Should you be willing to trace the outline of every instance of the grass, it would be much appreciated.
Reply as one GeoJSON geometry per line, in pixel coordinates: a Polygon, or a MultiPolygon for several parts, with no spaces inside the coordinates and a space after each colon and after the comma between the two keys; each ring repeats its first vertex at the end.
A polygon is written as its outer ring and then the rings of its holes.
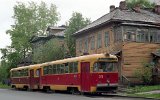
{"type": "Polygon", "coordinates": [[[126,95],[136,97],[142,97],[153,98],[160,99],[160,94],[154,94],[144,93],[144,94],[141,92],[147,92],[156,90],[160,90],[160,85],[155,85],[153,86],[141,86],[131,87],[127,89],[127,93],[129,93],[126,95]],[[138,94],[139,93],[141,94],[138,94]]]}
{"type": "Polygon", "coordinates": [[[153,86],[141,86],[131,87],[127,89],[127,93],[131,93],[129,94],[134,93],[146,92],[156,90],[160,90],[160,85],[155,85],[153,86]]]}
{"type": "Polygon", "coordinates": [[[128,94],[128,96],[138,97],[142,97],[151,98],[160,99],[160,94],[128,94]]]}
{"type": "Polygon", "coordinates": [[[7,89],[11,87],[7,85],[3,85],[1,82],[0,84],[0,88],[3,89],[7,89]]]}

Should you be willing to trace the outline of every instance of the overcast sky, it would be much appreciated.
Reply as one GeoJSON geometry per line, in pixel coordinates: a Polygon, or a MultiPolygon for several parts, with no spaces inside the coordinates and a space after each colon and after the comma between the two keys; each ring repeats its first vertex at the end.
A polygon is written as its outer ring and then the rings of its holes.
{"type": "MultiPolygon", "coordinates": [[[[121,0],[41,0],[42,1],[46,2],[49,6],[52,3],[56,5],[58,9],[57,9],[61,16],[61,20],[58,22],[58,26],[59,25],[65,24],[66,20],[67,22],[71,16],[72,12],[74,11],[82,13],[83,16],[89,18],[93,21],[100,17],[109,12],[109,6],[112,5],[118,6],[121,0]]],[[[0,0],[0,48],[4,48],[9,45],[10,45],[11,41],[9,35],[6,35],[6,30],[10,29],[10,25],[13,25],[14,23],[13,18],[12,20],[13,12],[13,8],[17,1],[21,2],[25,2],[26,3],[31,0],[4,0],[0,0]]],[[[40,3],[40,0],[36,0],[32,0],[33,1],[40,3]]],[[[0,56],[1,58],[1,53],[0,56]]]]}

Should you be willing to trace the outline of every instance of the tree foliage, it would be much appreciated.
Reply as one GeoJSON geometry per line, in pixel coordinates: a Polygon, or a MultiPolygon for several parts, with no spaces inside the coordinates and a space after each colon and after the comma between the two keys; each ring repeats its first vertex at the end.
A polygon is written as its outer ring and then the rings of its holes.
{"type": "Polygon", "coordinates": [[[34,52],[33,56],[34,62],[36,62],[41,63],[55,60],[62,59],[63,59],[65,54],[64,55],[65,51],[64,44],[62,44],[60,43],[58,38],[56,38],[49,40],[49,41],[35,49],[33,52],[34,52]]]}
{"type": "Polygon", "coordinates": [[[2,58],[0,70],[0,78],[4,78],[9,76],[9,70],[12,68],[17,66],[21,59],[26,58],[27,55],[32,51],[30,42],[29,41],[33,35],[42,34],[44,34],[46,30],[46,28],[50,25],[56,25],[56,24],[59,19],[59,14],[57,11],[57,7],[53,4],[50,5],[50,7],[47,6],[45,2],[41,2],[39,5],[34,2],[28,2],[28,4],[22,3],[23,2],[18,2],[14,7],[14,15],[11,17],[14,19],[14,23],[9,30],[8,30],[5,32],[11,36],[11,46],[0,50],[2,54],[2,58]],[[7,74],[3,74],[6,73],[7,71],[7,74]]]}
{"type": "Polygon", "coordinates": [[[132,9],[133,8],[137,5],[138,5],[142,8],[154,8],[155,4],[156,3],[152,3],[148,0],[126,0],[128,8],[132,9]]]}
{"type": "Polygon", "coordinates": [[[0,81],[3,81],[1,80],[5,79],[9,77],[9,70],[12,68],[16,67],[19,62],[21,57],[20,58],[20,54],[13,49],[14,48],[8,47],[7,48],[1,49],[0,50],[2,54],[0,68],[0,81]]]}
{"type": "Polygon", "coordinates": [[[29,51],[30,53],[31,49],[31,45],[29,42],[30,39],[33,35],[38,34],[44,34],[46,29],[48,25],[55,25],[59,19],[58,13],[54,4],[51,4],[50,8],[48,8],[46,4],[43,2],[39,5],[33,2],[29,2],[28,5],[27,5],[23,3],[19,2],[20,3],[16,3],[18,4],[14,6],[14,12],[13,19],[15,20],[15,24],[13,25],[11,25],[11,29],[8,30],[7,33],[10,34],[12,42],[11,46],[17,51],[21,53],[21,55],[25,58],[29,51]]]}
{"type": "Polygon", "coordinates": [[[91,22],[90,19],[86,18],[83,17],[81,13],[75,12],[71,15],[73,16],[69,19],[68,24],[68,26],[65,33],[67,46],[69,50],[69,54],[72,56],[75,56],[75,39],[73,35],[74,33],[87,25],[91,22]]]}

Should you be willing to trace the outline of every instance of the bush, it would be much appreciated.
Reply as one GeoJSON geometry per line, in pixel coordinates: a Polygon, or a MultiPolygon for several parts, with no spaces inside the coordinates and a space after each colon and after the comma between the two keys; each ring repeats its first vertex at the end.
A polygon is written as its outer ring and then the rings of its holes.
{"type": "Polygon", "coordinates": [[[135,73],[134,73],[137,78],[141,80],[144,84],[150,84],[152,80],[152,66],[148,64],[147,64],[139,69],[135,70],[135,73]]]}

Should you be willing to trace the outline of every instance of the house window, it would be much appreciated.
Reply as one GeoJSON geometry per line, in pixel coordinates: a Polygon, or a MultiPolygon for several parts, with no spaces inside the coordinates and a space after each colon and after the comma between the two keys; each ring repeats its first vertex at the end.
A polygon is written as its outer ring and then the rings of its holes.
{"type": "Polygon", "coordinates": [[[158,34],[157,32],[158,37],[157,35],[157,42],[160,43],[160,30],[158,34]]]}
{"type": "Polygon", "coordinates": [[[136,38],[137,36],[136,41],[139,42],[149,42],[149,37],[148,39],[149,35],[148,37],[148,32],[143,30],[141,30],[137,32],[137,34],[136,38]]]}
{"type": "Polygon", "coordinates": [[[80,40],[79,43],[79,52],[82,52],[82,40],[80,40]]]}
{"type": "Polygon", "coordinates": [[[95,48],[95,37],[93,35],[91,38],[91,50],[94,50],[95,48]]]}
{"type": "Polygon", "coordinates": [[[128,33],[124,34],[124,39],[127,41],[135,41],[136,39],[136,34],[133,32],[126,32],[128,33]]]}
{"type": "Polygon", "coordinates": [[[115,27],[114,30],[114,42],[121,41],[122,41],[122,31],[121,27],[115,27]]]}
{"type": "Polygon", "coordinates": [[[88,38],[86,38],[84,44],[84,52],[87,53],[88,51],[88,38]]]}
{"type": "Polygon", "coordinates": [[[97,37],[97,48],[101,48],[102,44],[102,37],[100,33],[99,33],[97,37]]]}
{"type": "Polygon", "coordinates": [[[109,46],[109,40],[110,42],[109,36],[109,32],[106,32],[105,35],[105,45],[106,47],[109,46]]]}
{"type": "Polygon", "coordinates": [[[152,31],[150,32],[149,41],[152,43],[160,43],[160,33],[157,32],[159,31],[152,31]]]}

